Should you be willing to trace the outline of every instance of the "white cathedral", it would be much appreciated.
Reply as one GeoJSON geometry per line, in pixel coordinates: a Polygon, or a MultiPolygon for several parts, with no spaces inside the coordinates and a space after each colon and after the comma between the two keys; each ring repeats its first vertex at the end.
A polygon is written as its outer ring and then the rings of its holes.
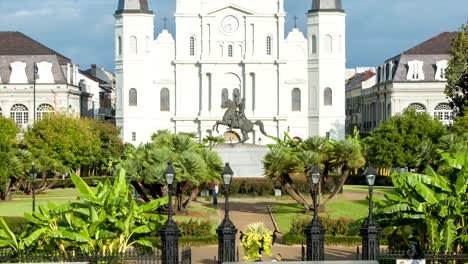
{"type": "MultiPolygon", "coordinates": [[[[175,39],[165,28],[154,41],[154,14],[148,7],[147,0],[119,0],[115,18],[115,68],[117,94],[116,124],[122,128],[123,142],[130,142],[136,145],[150,141],[151,135],[157,131],[166,129],[175,133],[182,132],[197,133],[200,139],[211,133],[218,136],[218,132],[212,131],[214,123],[223,118],[225,101],[238,96],[245,99],[245,117],[254,122],[258,120],[264,122],[267,135],[280,136],[287,130],[291,137],[303,139],[316,135],[343,138],[345,131],[345,15],[341,0],[313,0],[311,9],[307,13],[307,38],[296,27],[285,36],[285,19],[284,0],[176,0],[175,20],[176,24],[175,39]]],[[[256,126],[257,133],[247,143],[265,144],[272,143],[271,139],[262,135],[256,126]]],[[[220,127],[219,135],[223,136],[229,127],[220,127]]]]}

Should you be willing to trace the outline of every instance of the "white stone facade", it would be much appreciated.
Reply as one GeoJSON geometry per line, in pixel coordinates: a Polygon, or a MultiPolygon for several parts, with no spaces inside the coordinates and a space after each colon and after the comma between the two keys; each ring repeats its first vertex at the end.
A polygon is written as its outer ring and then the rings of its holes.
{"type": "MultiPolygon", "coordinates": [[[[116,74],[117,99],[116,124],[122,128],[123,140],[137,145],[149,141],[152,134],[158,130],[167,129],[173,132],[196,132],[200,139],[208,134],[217,120],[221,120],[225,110],[221,108],[223,91],[227,91],[230,99],[237,90],[246,100],[245,114],[250,121],[262,120],[268,135],[279,136],[288,129],[292,137],[305,138],[316,135],[344,138],[345,106],[345,12],[308,12],[308,38],[295,28],[285,36],[285,13],[283,0],[177,0],[175,13],[176,29],[175,39],[167,30],[163,30],[154,41],[154,15],[150,13],[126,12],[115,14],[116,74]],[[312,42],[312,34],[316,39],[316,47],[312,42]]],[[[256,126],[256,133],[247,143],[269,144],[272,140],[262,135],[256,126]]],[[[220,136],[226,131],[227,127],[220,127],[220,136]]]]}

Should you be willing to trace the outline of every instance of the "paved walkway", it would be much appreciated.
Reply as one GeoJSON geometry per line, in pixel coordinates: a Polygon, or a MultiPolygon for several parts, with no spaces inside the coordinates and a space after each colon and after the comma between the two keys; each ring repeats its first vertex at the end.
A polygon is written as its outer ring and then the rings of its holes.
{"type": "MultiPolygon", "coordinates": [[[[248,225],[253,223],[260,222],[264,223],[270,230],[275,230],[273,223],[268,213],[267,206],[283,202],[286,203],[291,201],[289,201],[262,199],[230,199],[229,206],[230,218],[239,231],[245,230],[248,225]]],[[[301,260],[301,246],[287,246],[276,243],[272,249],[273,257],[266,256],[262,257],[264,261],[269,261],[279,253],[283,256],[283,261],[294,261],[301,260]]],[[[208,264],[215,263],[215,258],[217,258],[218,246],[208,246],[206,247],[192,247],[192,263],[203,263],[208,264]]],[[[326,247],[325,252],[325,260],[351,260],[356,259],[356,247],[326,247]]],[[[218,205],[219,210],[218,214],[219,224],[224,217],[224,203],[220,201],[218,205]]],[[[239,236],[238,234],[236,243],[240,259],[242,261],[243,250],[239,243],[239,236]]]]}

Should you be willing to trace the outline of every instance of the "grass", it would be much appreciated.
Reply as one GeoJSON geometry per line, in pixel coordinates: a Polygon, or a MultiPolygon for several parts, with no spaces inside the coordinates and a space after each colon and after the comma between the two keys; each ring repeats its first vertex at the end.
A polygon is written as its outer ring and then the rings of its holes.
{"type": "MultiPolygon", "coordinates": [[[[365,193],[367,194],[369,192],[368,187],[369,186],[363,185],[345,185],[344,187],[344,191],[346,192],[365,193]]],[[[382,194],[391,193],[393,192],[394,187],[386,186],[374,186],[374,193],[378,194],[382,194]]]]}

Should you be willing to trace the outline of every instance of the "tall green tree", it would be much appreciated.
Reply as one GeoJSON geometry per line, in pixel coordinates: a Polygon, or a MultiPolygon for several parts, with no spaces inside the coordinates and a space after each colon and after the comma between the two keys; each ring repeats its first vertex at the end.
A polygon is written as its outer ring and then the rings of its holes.
{"type": "Polygon", "coordinates": [[[456,38],[452,41],[450,53],[451,57],[448,64],[446,71],[447,85],[445,89],[445,93],[450,100],[451,105],[458,113],[461,116],[465,115],[465,111],[468,106],[468,24],[464,24],[461,28],[460,32],[456,38]]]}
{"type": "Polygon", "coordinates": [[[363,140],[364,143],[365,155],[369,161],[373,166],[386,167],[401,167],[418,168],[418,155],[421,151],[420,147],[423,142],[429,142],[435,145],[446,130],[443,124],[438,120],[433,118],[425,113],[418,113],[412,109],[408,109],[401,114],[395,115],[388,120],[380,123],[378,127],[371,132],[370,136],[363,140]]]}
{"type": "Polygon", "coordinates": [[[15,158],[15,154],[17,147],[16,141],[15,139],[16,135],[19,131],[12,119],[8,119],[0,116],[0,199],[2,200],[9,199],[11,194],[10,190],[13,185],[18,172],[20,171],[19,164],[18,160],[15,158]]]}

